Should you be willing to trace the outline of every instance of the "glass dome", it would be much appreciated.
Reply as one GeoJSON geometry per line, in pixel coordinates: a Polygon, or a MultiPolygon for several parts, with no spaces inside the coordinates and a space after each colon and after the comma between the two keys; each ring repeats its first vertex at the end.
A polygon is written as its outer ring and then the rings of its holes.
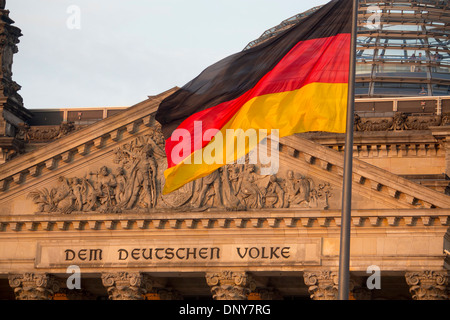
{"type": "MultiPolygon", "coordinates": [[[[356,97],[360,98],[369,97],[434,96],[443,96],[450,95],[450,52],[449,48],[450,20],[450,1],[424,0],[403,0],[381,1],[359,0],[356,79],[356,97]]],[[[258,39],[249,43],[246,49],[262,42],[291,26],[318,9],[314,8],[305,13],[297,15],[282,22],[279,26],[269,29],[258,39]]]]}

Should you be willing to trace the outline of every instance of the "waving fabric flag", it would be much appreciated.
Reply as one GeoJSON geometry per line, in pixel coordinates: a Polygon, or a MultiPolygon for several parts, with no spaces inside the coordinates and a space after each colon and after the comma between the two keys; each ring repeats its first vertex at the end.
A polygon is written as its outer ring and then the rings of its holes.
{"type": "MultiPolygon", "coordinates": [[[[214,138],[204,139],[205,135],[212,136],[211,132],[221,132],[224,138],[227,130],[266,129],[268,134],[277,128],[280,137],[302,132],[317,131],[344,133],[346,129],[346,109],[347,105],[352,17],[352,0],[334,0],[301,21],[296,25],[273,38],[257,46],[230,56],[214,64],[206,69],[197,77],[161,102],[155,118],[162,126],[162,130],[166,140],[166,153],[169,167],[164,174],[166,180],[163,193],[167,194],[196,179],[207,175],[224,165],[234,161],[246,154],[255,146],[250,144],[241,150],[226,145],[229,141],[222,145],[214,138]],[[223,163],[193,160],[214,142],[216,156],[223,159],[223,163]],[[189,138],[179,132],[190,133],[189,138]],[[218,150],[216,146],[222,146],[222,150],[218,150]]],[[[258,142],[266,136],[258,135],[258,142]]]]}

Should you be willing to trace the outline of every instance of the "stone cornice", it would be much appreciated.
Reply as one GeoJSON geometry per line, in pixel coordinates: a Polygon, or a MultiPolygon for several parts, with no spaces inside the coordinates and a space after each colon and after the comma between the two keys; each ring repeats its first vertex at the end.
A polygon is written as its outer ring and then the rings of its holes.
{"type": "MultiPolygon", "coordinates": [[[[450,197],[441,193],[425,187],[382,169],[355,158],[353,161],[353,178],[354,182],[364,185],[369,184],[373,190],[386,193],[390,197],[398,199],[402,196],[409,203],[413,205],[422,200],[422,205],[429,208],[439,207],[440,208],[450,208],[450,197]]],[[[323,169],[329,171],[332,167],[343,168],[344,160],[344,154],[325,147],[318,147],[316,143],[298,136],[290,136],[283,139],[283,145],[282,150],[287,147],[289,154],[296,158],[304,158],[308,163],[319,162],[323,169]],[[301,150],[297,150],[300,146],[301,150]]],[[[342,170],[338,170],[340,175],[343,175],[342,170]]]]}
{"type": "MultiPolygon", "coordinates": [[[[341,215],[339,210],[310,210],[269,209],[265,210],[253,210],[242,212],[216,211],[212,212],[190,212],[181,215],[174,213],[130,214],[73,214],[69,215],[45,214],[13,216],[0,216],[0,234],[5,233],[29,232],[78,231],[146,230],[179,229],[252,229],[256,228],[261,229],[293,229],[297,228],[318,229],[339,228],[341,224],[341,215]]],[[[352,227],[365,228],[430,227],[450,227],[450,211],[443,209],[420,209],[414,210],[402,209],[386,210],[352,210],[352,227]]]]}

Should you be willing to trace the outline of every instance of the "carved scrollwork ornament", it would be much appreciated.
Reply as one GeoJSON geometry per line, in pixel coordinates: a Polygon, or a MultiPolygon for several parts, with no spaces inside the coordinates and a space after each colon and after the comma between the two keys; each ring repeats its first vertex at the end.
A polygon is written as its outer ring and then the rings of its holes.
{"type": "Polygon", "coordinates": [[[448,300],[448,291],[447,287],[449,282],[449,276],[447,272],[431,271],[420,271],[416,272],[409,272],[405,274],[406,282],[410,287],[410,291],[414,300],[448,300]]]}
{"type": "Polygon", "coordinates": [[[153,282],[151,278],[146,275],[139,273],[117,272],[119,273],[112,273],[102,274],[102,281],[103,285],[107,288],[108,295],[110,300],[144,300],[144,294],[152,290],[153,282]]]}
{"type": "Polygon", "coordinates": [[[249,293],[256,288],[256,286],[253,277],[249,274],[245,272],[240,272],[224,271],[219,273],[207,273],[206,276],[207,283],[211,288],[212,295],[214,300],[246,300],[249,293]]]}
{"type": "Polygon", "coordinates": [[[315,272],[305,272],[303,277],[305,283],[309,288],[310,298],[314,300],[336,300],[338,292],[338,276],[335,272],[329,271],[319,271],[315,272]]]}
{"type": "Polygon", "coordinates": [[[17,300],[50,300],[55,293],[59,291],[60,287],[61,287],[59,282],[53,275],[43,274],[25,273],[23,274],[13,274],[8,277],[10,286],[14,289],[14,292],[17,300]]]}

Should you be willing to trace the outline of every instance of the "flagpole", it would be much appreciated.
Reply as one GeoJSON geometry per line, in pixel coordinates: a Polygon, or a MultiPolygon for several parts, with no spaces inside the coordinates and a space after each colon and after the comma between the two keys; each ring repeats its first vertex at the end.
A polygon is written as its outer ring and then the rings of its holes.
{"type": "Polygon", "coordinates": [[[352,0],[353,4],[352,27],[349,78],[348,95],[347,118],[345,146],[344,167],[344,173],[342,197],[341,227],[340,242],[339,272],[338,293],[338,300],[349,300],[349,287],[350,275],[349,271],[350,259],[350,242],[351,220],[352,181],[353,151],[353,137],[355,81],[357,25],[358,13],[358,0],[352,0]]]}

